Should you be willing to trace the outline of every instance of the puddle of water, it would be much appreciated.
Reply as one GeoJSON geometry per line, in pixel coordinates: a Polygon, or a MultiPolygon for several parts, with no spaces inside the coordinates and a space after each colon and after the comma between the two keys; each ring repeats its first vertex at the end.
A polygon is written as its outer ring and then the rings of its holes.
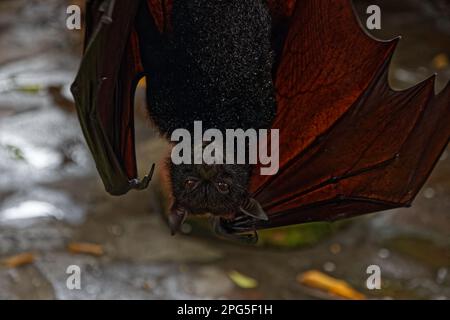
{"type": "Polygon", "coordinates": [[[8,118],[0,119],[0,173],[0,190],[22,189],[35,183],[56,181],[69,177],[77,177],[89,175],[93,168],[90,155],[84,142],[79,126],[75,117],[57,109],[50,109],[25,112],[8,118]]]}

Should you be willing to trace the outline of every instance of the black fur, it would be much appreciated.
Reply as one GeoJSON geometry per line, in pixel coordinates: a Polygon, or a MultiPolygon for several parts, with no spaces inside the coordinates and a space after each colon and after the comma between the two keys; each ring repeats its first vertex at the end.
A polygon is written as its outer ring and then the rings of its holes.
{"type": "Polygon", "coordinates": [[[271,29],[270,16],[263,0],[175,0],[173,7],[173,32],[168,36],[161,36],[152,31],[151,22],[145,8],[141,8],[138,20],[138,31],[140,35],[143,64],[148,74],[148,90],[147,94],[150,116],[162,133],[169,136],[176,128],[192,128],[195,119],[203,121],[203,128],[231,129],[268,128],[276,112],[272,79],[272,54],[270,41],[271,29]]]}

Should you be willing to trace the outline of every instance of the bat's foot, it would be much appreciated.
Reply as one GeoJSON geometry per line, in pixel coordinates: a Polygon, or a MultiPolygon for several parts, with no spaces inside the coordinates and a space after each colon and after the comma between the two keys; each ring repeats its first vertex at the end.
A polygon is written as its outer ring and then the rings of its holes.
{"type": "Polygon", "coordinates": [[[249,232],[249,229],[245,227],[240,227],[236,226],[236,227],[230,224],[226,224],[222,218],[218,217],[214,217],[211,221],[211,224],[215,234],[222,238],[236,242],[248,244],[256,244],[258,240],[258,235],[256,230],[252,230],[252,233],[242,233],[245,232],[249,232]]]}

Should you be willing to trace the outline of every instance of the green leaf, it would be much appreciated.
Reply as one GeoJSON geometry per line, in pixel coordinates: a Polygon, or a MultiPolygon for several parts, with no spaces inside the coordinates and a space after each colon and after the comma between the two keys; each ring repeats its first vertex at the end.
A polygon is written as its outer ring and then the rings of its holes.
{"type": "Polygon", "coordinates": [[[233,270],[228,273],[228,275],[233,282],[239,287],[245,289],[252,289],[257,287],[258,285],[258,281],[237,271],[233,270]]]}

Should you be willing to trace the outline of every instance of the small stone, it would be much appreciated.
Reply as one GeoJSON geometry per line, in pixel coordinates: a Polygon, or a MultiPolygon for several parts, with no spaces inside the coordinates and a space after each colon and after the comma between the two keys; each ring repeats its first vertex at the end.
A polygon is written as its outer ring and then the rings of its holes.
{"type": "Polygon", "coordinates": [[[184,234],[190,234],[192,231],[192,226],[188,223],[184,223],[181,227],[181,232],[184,234]]]}
{"type": "Polygon", "coordinates": [[[329,272],[334,272],[336,270],[336,266],[335,263],[331,262],[326,262],[323,266],[324,271],[329,272]]]}
{"type": "Polygon", "coordinates": [[[381,259],[387,259],[390,255],[390,251],[387,249],[383,248],[379,250],[378,255],[381,259]]]}
{"type": "Polygon", "coordinates": [[[108,229],[109,232],[113,235],[117,237],[119,237],[123,235],[123,227],[119,225],[111,225],[108,229]]]}
{"type": "Polygon", "coordinates": [[[434,189],[430,187],[429,187],[424,190],[424,196],[426,199],[430,199],[434,198],[434,197],[436,193],[434,189]]]}
{"type": "Polygon", "coordinates": [[[339,254],[342,250],[342,248],[340,244],[336,243],[335,243],[330,246],[330,251],[331,253],[337,255],[335,254],[339,254]]]}

